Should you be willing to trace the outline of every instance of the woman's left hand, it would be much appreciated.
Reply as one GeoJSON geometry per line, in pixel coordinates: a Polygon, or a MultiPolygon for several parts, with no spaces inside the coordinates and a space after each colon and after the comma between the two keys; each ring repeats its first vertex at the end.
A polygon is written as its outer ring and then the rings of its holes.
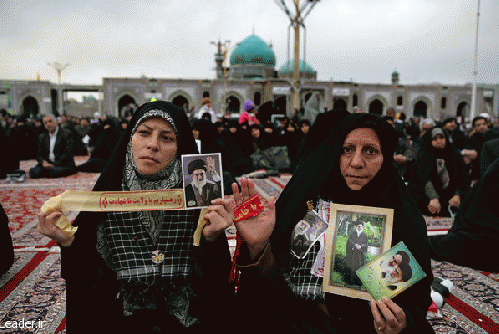
{"type": "Polygon", "coordinates": [[[374,324],[377,334],[395,334],[400,333],[403,329],[407,327],[407,322],[405,313],[398,305],[388,298],[384,297],[379,301],[371,301],[371,311],[373,315],[374,319],[374,324]]]}
{"type": "Polygon", "coordinates": [[[217,199],[211,202],[215,204],[208,207],[204,215],[204,218],[207,222],[203,230],[203,235],[207,241],[212,241],[214,240],[229,227],[233,224],[233,208],[234,206],[230,200],[226,199],[217,199]]]}
{"type": "Polygon", "coordinates": [[[449,201],[449,205],[452,207],[459,208],[460,204],[460,196],[458,195],[454,195],[449,201]]]}

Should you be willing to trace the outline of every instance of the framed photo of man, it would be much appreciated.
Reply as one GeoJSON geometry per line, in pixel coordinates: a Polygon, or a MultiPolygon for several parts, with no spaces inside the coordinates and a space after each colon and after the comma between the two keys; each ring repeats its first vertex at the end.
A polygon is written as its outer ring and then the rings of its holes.
{"type": "Polygon", "coordinates": [[[391,248],[393,219],[393,209],[361,206],[351,206],[336,204],[331,204],[329,225],[326,234],[325,259],[323,286],[323,291],[351,297],[372,300],[371,295],[363,285],[356,273],[357,270],[391,248]]]}
{"type": "Polygon", "coordinates": [[[190,209],[203,208],[211,205],[211,201],[217,198],[223,198],[224,194],[223,183],[223,177],[221,157],[220,153],[212,154],[182,155],[182,163],[184,183],[184,200],[186,207],[190,209]]]}

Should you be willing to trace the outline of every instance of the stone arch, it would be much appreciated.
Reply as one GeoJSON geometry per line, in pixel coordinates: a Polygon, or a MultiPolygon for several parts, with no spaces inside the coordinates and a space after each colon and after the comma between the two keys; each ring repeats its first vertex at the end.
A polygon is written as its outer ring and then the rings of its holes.
{"type": "Polygon", "coordinates": [[[40,104],[37,99],[30,94],[27,94],[20,99],[21,103],[20,104],[20,113],[23,117],[27,117],[34,116],[38,115],[40,111],[40,104]]]}
{"type": "Polygon", "coordinates": [[[239,113],[241,109],[241,102],[238,98],[233,95],[231,95],[229,94],[227,98],[227,107],[229,112],[232,113],[239,113]]]}
{"type": "Polygon", "coordinates": [[[384,106],[382,102],[378,99],[373,99],[369,105],[368,112],[372,114],[374,114],[380,116],[383,114],[384,106]]]}
{"type": "Polygon", "coordinates": [[[347,105],[348,105],[346,100],[342,98],[338,98],[333,104],[333,110],[342,110],[346,111],[347,109],[347,105]]]}
{"type": "Polygon", "coordinates": [[[420,97],[415,98],[412,103],[412,113],[413,117],[428,118],[436,119],[435,118],[435,116],[432,111],[433,110],[431,101],[427,98],[423,96],[418,96],[420,97]]]}
{"type": "Polygon", "coordinates": [[[419,100],[419,101],[415,103],[413,109],[413,113],[414,117],[425,118],[427,118],[428,112],[428,107],[427,103],[421,100],[419,100]]]}
{"type": "Polygon", "coordinates": [[[352,105],[353,107],[357,107],[358,105],[358,96],[355,92],[355,94],[353,94],[352,101],[352,105]]]}
{"type": "Polygon", "coordinates": [[[458,103],[456,113],[456,117],[459,116],[460,116],[464,119],[468,118],[470,114],[470,104],[467,100],[463,100],[458,103]]]}
{"type": "Polygon", "coordinates": [[[134,112],[138,105],[137,101],[139,101],[132,93],[128,92],[122,92],[120,96],[117,99],[117,103],[118,117],[122,117],[126,116],[124,115],[127,110],[133,109],[134,112]]]}
{"type": "Polygon", "coordinates": [[[386,108],[384,107],[389,104],[388,103],[384,97],[378,94],[373,96],[369,99],[367,104],[368,112],[380,116],[384,114],[386,108]]]}
{"type": "Polygon", "coordinates": [[[288,100],[287,96],[280,96],[276,98],[274,102],[274,108],[275,108],[277,113],[287,115],[287,104],[288,100]]]}
{"type": "Polygon", "coordinates": [[[308,101],[311,96],[312,96],[313,92],[314,91],[307,91],[302,93],[300,98],[301,102],[301,106],[302,105],[304,106],[308,101]]]}
{"type": "Polygon", "coordinates": [[[183,103],[187,102],[189,109],[189,107],[194,105],[194,99],[186,92],[182,90],[178,90],[169,95],[169,96],[167,100],[177,105],[182,108],[183,104],[183,103]]]}
{"type": "Polygon", "coordinates": [[[224,94],[223,94],[220,100],[220,109],[223,110],[223,113],[229,112],[230,113],[240,113],[242,110],[243,102],[245,99],[241,94],[235,91],[230,91],[224,94]]]}
{"type": "Polygon", "coordinates": [[[189,102],[187,98],[182,95],[178,95],[172,99],[172,103],[177,106],[179,107],[183,107],[185,103],[186,107],[188,107],[189,106],[189,102]]]}

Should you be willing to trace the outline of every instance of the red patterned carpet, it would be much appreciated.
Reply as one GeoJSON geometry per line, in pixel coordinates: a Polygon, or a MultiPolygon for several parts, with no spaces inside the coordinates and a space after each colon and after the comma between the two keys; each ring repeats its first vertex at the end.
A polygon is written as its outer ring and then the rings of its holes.
{"type": "MultiPolygon", "coordinates": [[[[60,277],[60,251],[56,244],[36,231],[37,222],[36,215],[44,201],[68,189],[90,190],[99,174],[84,174],[80,173],[66,178],[47,180],[27,180],[23,183],[10,184],[0,180],[0,200],[9,217],[10,227],[15,249],[15,263],[7,273],[0,277],[0,329],[0,333],[65,333],[65,283],[60,277]],[[1,328],[9,321],[19,324],[33,321],[31,328],[1,328]]],[[[442,311],[445,318],[431,321],[436,333],[499,333],[499,273],[484,273],[443,262],[432,262],[435,276],[446,278],[454,282],[454,290],[442,311]]],[[[278,197],[289,180],[289,175],[255,180],[256,187],[263,197],[273,196],[278,197]]],[[[449,221],[428,222],[429,230],[444,230],[450,227],[449,221]]],[[[21,167],[27,170],[34,165],[34,161],[24,161],[21,167]]],[[[80,157],[77,162],[82,163],[86,157],[80,157]]],[[[228,238],[234,247],[233,236],[228,238]]]]}

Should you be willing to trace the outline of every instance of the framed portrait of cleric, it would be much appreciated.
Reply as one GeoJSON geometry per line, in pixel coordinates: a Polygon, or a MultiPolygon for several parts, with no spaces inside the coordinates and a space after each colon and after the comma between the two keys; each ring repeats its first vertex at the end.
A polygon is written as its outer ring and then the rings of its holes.
{"type": "Polygon", "coordinates": [[[184,182],[184,202],[187,209],[203,208],[211,205],[211,201],[217,198],[223,198],[224,194],[223,184],[223,177],[221,155],[219,152],[212,154],[182,155],[182,171],[184,182]]]}
{"type": "Polygon", "coordinates": [[[350,297],[371,300],[371,295],[363,285],[356,272],[360,268],[391,248],[393,219],[393,209],[362,206],[351,206],[335,204],[331,204],[329,225],[326,234],[325,257],[323,288],[325,292],[333,293],[350,297]]]}

